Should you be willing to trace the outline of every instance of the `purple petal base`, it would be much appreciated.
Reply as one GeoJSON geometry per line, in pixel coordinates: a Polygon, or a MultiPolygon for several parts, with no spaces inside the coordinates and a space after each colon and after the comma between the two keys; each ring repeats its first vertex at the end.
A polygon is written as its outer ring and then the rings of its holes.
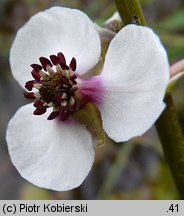
{"type": "Polygon", "coordinates": [[[91,102],[97,105],[101,105],[103,102],[103,98],[105,91],[105,89],[102,77],[99,75],[100,76],[95,76],[87,80],[82,80],[82,82],[80,88],[80,92],[83,97],[85,101],[90,102],[91,102]]]}

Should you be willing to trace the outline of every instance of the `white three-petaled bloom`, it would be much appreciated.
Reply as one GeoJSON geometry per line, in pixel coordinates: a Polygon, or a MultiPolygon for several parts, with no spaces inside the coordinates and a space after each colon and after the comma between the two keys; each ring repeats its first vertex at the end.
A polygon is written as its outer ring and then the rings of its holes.
{"type": "Polygon", "coordinates": [[[163,100],[169,77],[169,66],[166,52],[159,39],[150,28],[133,25],[129,25],[123,28],[114,38],[111,42],[106,56],[104,66],[101,74],[87,79],[85,74],[97,64],[100,58],[101,50],[100,40],[92,22],[86,15],[78,10],[57,7],[53,7],[32,17],[18,32],[10,52],[10,62],[13,75],[21,86],[32,92],[26,93],[25,96],[31,99],[36,99],[36,103],[23,106],[19,109],[9,123],[6,137],[12,161],[22,176],[34,184],[38,186],[59,191],[65,191],[79,186],[88,174],[93,164],[95,154],[91,133],[87,130],[85,125],[75,123],[71,121],[73,113],[81,109],[89,102],[95,104],[100,111],[104,129],[108,136],[117,142],[125,141],[133,137],[141,135],[152,126],[165,107],[163,100]],[[41,115],[47,111],[48,115],[41,115]],[[36,64],[39,59],[41,64],[36,64]],[[32,68],[30,72],[30,64],[32,68]]]}

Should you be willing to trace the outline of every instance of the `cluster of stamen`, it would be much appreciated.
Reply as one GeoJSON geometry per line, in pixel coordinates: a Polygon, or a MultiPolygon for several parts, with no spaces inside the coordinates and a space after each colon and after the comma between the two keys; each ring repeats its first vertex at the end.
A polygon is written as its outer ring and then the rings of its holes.
{"type": "Polygon", "coordinates": [[[38,90],[36,92],[28,92],[23,95],[29,99],[37,99],[33,104],[36,109],[33,114],[37,115],[41,115],[45,113],[51,106],[53,110],[47,119],[50,120],[55,119],[57,116],[60,120],[65,121],[71,114],[75,112],[79,109],[79,105],[76,99],[77,89],[78,91],[77,85],[77,81],[76,83],[77,76],[75,72],[77,64],[75,59],[73,57],[68,67],[65,57],[61,52],[56,55],[51,55],[50,60],[44,57],[39,58],[41,64],[32,64],[31,66],[33,69],[31,73],[34,79],[30,81],[26,82],[25,87],[27,90],[32,91],[33,88],[36,88],[38,90]],[[55,66],[55,69],[52,67],[55,66]]]}

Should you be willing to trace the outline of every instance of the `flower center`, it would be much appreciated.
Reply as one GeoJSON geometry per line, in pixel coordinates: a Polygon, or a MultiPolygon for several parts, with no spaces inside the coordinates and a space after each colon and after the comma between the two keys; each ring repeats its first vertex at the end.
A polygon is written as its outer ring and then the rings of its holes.
{"type": "Polygon", "coordinates": [[[33,69],[31,73],[34,79],[30,81],[26,82],[25,86],[27,90],[32,91],[33,87],[38,90],[35,92],[30,92],[24,94],[26,98],[31,99],[37,99],[37,101],[33,104],[36,109],[33,114],[37,115],[41,115],[45,113],[49,107],[52,107],[53,109],[52,113],[49,115],[47,119],[50,120],[54,119],[59,116],[62,121],[64,121],[72,114],[80,109],[79,101],[79,97],[76,97],[78,92],[77,81],[77,75],[75,72],[77,64],[75,58],[72,58],[69,67],[66,63],[65,57],[61,52],[57,55],[51,55],[50,60],[44,57],[39,58],[41,65],[37,64],[32,64],[31,66],[33,69]],[[52,67],[55,66],[55,69],[52,67]]]}

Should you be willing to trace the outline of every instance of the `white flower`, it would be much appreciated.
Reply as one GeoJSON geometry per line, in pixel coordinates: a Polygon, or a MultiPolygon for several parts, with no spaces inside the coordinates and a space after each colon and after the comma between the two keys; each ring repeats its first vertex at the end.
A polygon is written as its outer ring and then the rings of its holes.
{"type": "MultiPolygon", "coordinates": [[[[52,121],[47,120],[48,114],[38,116],[33,114],[35,107],[31,104],[25,105],[18,110],[9,123],[6,137],[11,158],[13,163],[23,177],[38,186],[59,191],[65,191],[79,186],[88,174],[92,166],[95,154],[91,135],[84,125],[68,122],[69,118],[60,109],[70,104],[69,109],[79,101],[79,108],[74,107],[74,112],[89,101],[95,103],[101,113],[104,129],[108,136],[118,142],[127,140],[133,137],[141,135],[152,126],[165,107],[163,100],[169,77],[169,66],[166,53],[158,37],[149,28],[133,25],[125,26],[114,38],[110,44],[101,75],[85,80],[84,75],[97,64],[100,58],[101,47],[99,36],[96,31],[93,24],[87,16],[78,10],[57,7],[53,7],[32,17],[18,32],[10,52],[10,62],[13,75],[23,88],[27,81],[33,79],[30,72],[30,64],[38,63],[39,57],[44,56],[48,58],[52,54],[51,60],[58,66],[51,67],[47,59],[40,58],[42,65],[48,72],[44,71],[39,65],[32,65],[34,81],[26,84],[28,89],[37,88],[37,92],[33,92],[32,96],[38,99],[35,114],[44,114],[39,112],[45,105],[45,111],[50,114],[53,110],[60,113],[52,113],[49,119],[60,116],[52,121]],[[62,78],[58,96],[63,96],[62,100],[58,99],[57,103],[50,95],[49,91],[55,95],[56,91],[53,76],[60,73],[69,80],[75,75],[70,88],[67,81],[66,86],[62,78]],[[62,88],[70,89],[77,86],[77,91],[73,95],[62,88]],[[66,63],[61,53],[55,57],[60,51],[65,55],[66,63]],[[67,121],[58,121],[59,118],[67,121]],[[65,65],[70,63],[70,68],[65,65]]],[[[31,97],[30,93],[26,96],[31,97]]]]}

